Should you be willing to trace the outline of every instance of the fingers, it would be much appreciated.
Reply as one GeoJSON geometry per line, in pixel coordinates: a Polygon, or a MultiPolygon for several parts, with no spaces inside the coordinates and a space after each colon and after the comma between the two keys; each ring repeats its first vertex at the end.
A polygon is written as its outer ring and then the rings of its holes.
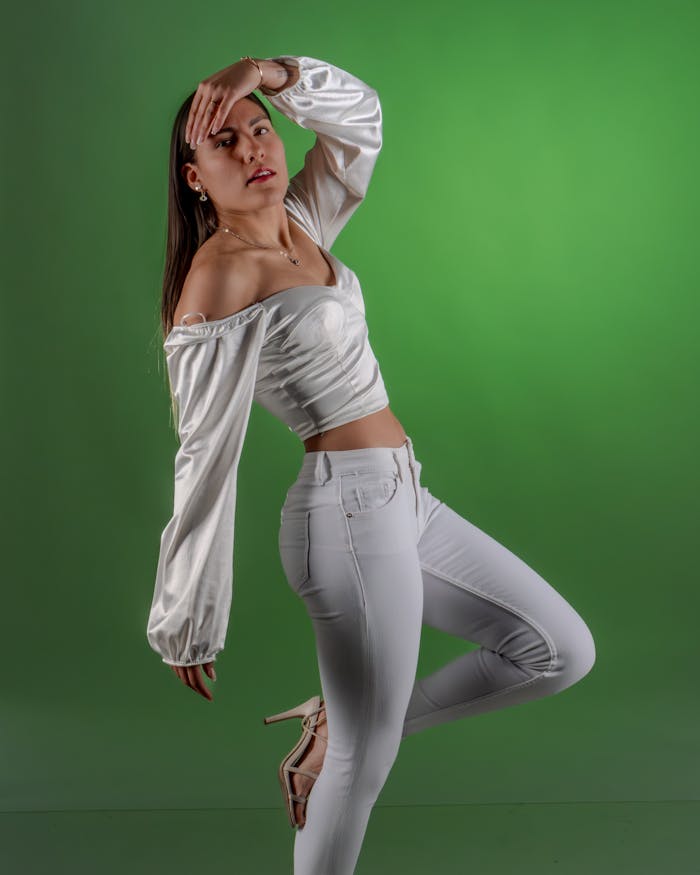
{"type": "Polygon", "coordinates": [[[218,105],[209,125],[210,129],[212,135],[216,134],[218,130],[222,125],[224,120],[227,116],[231,108],[235,102],[235,99],[228,98],[228,100],[223,99],[218,105]]]}
{"type": "Polygon", "coordinates": [[[226,102],[221,95],[217,96],[212,91],[211,87],[200,85],[191,107],[185,134],[186,140],[193,148],[203,142],[212,130],[214,120],[219,127],[235,100],[229,98],[226,102]]]}
{"type": "Polygon", "coordinates": [[[186,133],[186,139],[193,148],[203,140],[202,131],[206,110],[209,104],[210,96],[206,87],[200,84],[192,104],[188,120],[187,127],[189,134],[186,133]]]}
{"type": "Polygon", "coordinates": [[[213,701],[213,697],[205,683],[199,668],[203,667],[207,674],[214,680],[216,680],[216,675],[214,671],[212,663],[207,663],[203,665],[198,664],[189,666],[171,666],[174,672],[185,685],[188,686],[210,701],[213,701]]]}
{"type": "Polygon", "coordinates": [[[202,98],[199,90],[202,86],[199,86],[194,97],[189,112],[185,132],[185,138],[187,143],[193,146],[194,121],[196,117],[197,111],[202,98]]]}
{"type": "Polygon", "coordinates": [[[256,67],[245,60],[241,59],[199,83],[193,99],[186,125],[185,138],[193,149],[207,138],[212,128],[217,130],[236,101],[252,92],[258,85],[259,73],[256,67]]]}
{"type": "Polygon", "coordinates": [[[213,698],[208,688],[204,682],[199,665],[185,667],[188,675],[189,684],[195,691],[200,693],[205,698],[211,701],[213,698]]]}

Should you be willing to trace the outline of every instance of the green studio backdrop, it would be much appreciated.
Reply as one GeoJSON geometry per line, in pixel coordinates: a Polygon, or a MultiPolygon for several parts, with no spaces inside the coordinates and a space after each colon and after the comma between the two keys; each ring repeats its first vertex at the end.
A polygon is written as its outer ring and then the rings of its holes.
{"type": "MultiPolygon", "coordinates": [[[[171,514],[175,450],[158,317],[165,239],[168,143],[175,111],[200,80],[242,56],[309,55],[340,65],[378,89],[385,137],[368,195],[332,248],[361,278],[370,334],[395,414],[411,437],[430,491],[529,563],[577,609],[594,633],[598,660],[586,679],[554,697],[433,728],[405,740],[370,821],[359,871],[479,871],[600,872],[691,872],[698,793],[697,615],[698,261],[698,6],[684,2],[371,3],[234,5],[214,3],[40,3],[6,13],[3,236],[7,253],[3,302],[3,547],[2,820],[9,871],[112,872],[126,853],[133,871],[184,871],[219,861],[240,872],[291,872],[291,839],[275,771],[301,729],[295,720],[264,728],[262,718],[321,692],[310,618],[285,581],[277,549],[280,507],[303,459],[302,443],[280,422],[254,405],[239,471],[231,620],[211,704],[186,687],[148,646],[145,635],[161,532],[171,514]]],[[[476,645],[424,627],[419,664],[420,677],[476,645]]],[[[271,109],[294,174],[315,138],[271,109]]]]}

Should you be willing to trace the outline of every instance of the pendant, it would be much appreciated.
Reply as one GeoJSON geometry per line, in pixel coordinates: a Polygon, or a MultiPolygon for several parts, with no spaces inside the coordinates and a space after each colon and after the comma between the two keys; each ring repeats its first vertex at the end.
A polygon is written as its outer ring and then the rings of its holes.
{"type": "Polygon", "coordinates": [[[300,259],[296,258],[291,258],[292,263],[296,265],[300,264],[300,259]]]}

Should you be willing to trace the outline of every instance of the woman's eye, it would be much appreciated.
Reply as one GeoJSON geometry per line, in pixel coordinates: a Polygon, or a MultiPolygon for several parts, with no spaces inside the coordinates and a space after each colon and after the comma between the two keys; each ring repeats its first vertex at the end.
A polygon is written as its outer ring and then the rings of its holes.
{"type": "MultiPolygon", "coordinates": [[[[219,146],[224,145],[225,145],[234,141],[230,138],[222,141],[220,141],[216,144],[215,148],[219,148],[219,146]]],[[[257,129],[255,133],[260,133],[261,130],[269,131],[268,127],[263,126],[263,127],[257,129]]]]}

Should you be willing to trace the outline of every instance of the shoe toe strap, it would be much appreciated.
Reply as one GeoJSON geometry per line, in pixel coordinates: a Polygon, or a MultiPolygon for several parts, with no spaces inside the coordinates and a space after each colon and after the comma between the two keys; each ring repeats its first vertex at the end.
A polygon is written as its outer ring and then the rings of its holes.
{"type": "Polygon", "coordinates": [[[289,771],[305,775],[317,779],[320,773],[313,772],[309,770],[305,770],[301,768],[294,766],[288,766],[284,768],[289,771]]]}

